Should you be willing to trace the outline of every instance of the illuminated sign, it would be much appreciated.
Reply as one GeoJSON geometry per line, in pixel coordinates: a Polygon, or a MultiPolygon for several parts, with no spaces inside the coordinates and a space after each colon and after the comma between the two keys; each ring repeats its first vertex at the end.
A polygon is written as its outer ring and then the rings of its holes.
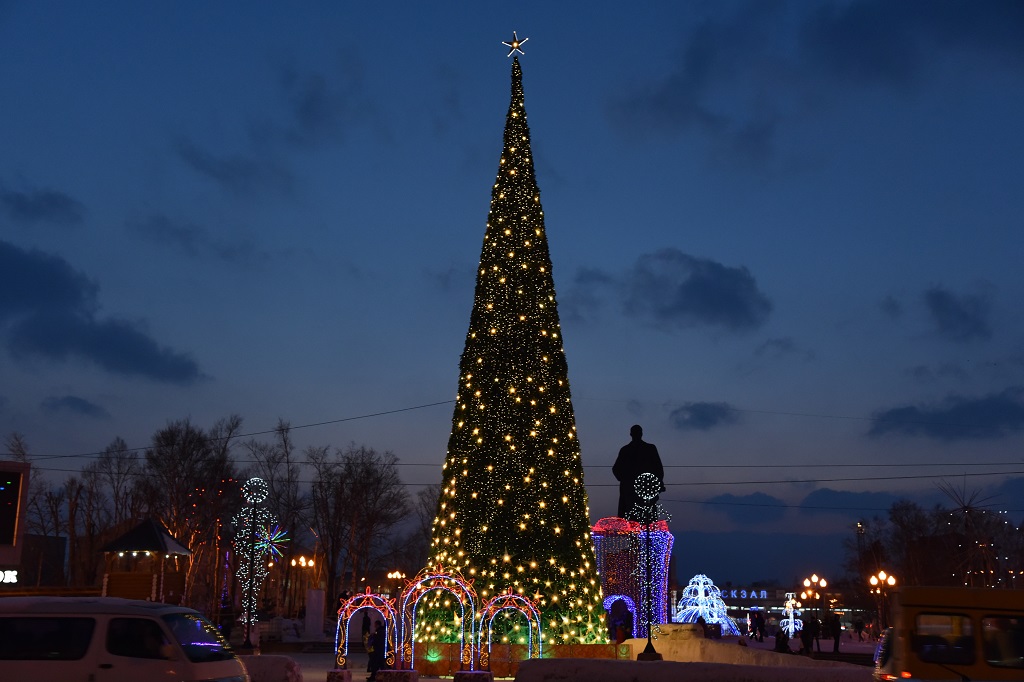
{"type": "Polygon", "coordinates": [[[723,589],[721,592],[723,598],[737,599],[767,599],[767,590],[728,589],[723,589]]]}
{"type": "Polygon", "coordinates": [[[5,584],[18,582],[18,570],[4,570],[0,572],[0,583],[5,583],[5,584]]]}

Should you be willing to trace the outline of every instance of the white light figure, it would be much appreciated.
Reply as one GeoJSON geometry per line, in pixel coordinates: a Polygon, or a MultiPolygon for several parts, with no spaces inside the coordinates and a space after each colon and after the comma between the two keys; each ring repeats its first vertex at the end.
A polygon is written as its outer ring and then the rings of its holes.
{"type": "Polygon", "coordinates": [[[267,484],[261,478],[250,478],[242,487],[242,495],[247,505],[232,519],[236,531],[235,540],[236,552],[240,558],[237,575],[242,587],[242,609],[241,620],[245,629],[245,638],[244,647],[252,649],[251,632],[257,621],[257,597],[261,583],[268,574],[268,567],[262,557],[268,552],[268,545],[265,537],[267,528],[276,523],[276,516],[266,509],[258,505],[264,501],[268,494],[267,484]]]}
{"type": "Polygon", "coordinates": [[[796,610],[802,604],[795,599],[795,593],[786,593],[786,599],[784,611],[785,617],[780,622],[780,626],[787,634],[790,639],[794,637],[797,631],[801,631],[803,627],[802,620],[795,618],[796,610]]]}
{"type": "Polygon", "coordinates": [[[701,616],[707,624],[720,624],[723,635],[740,635],[739,630],[732,618],[728,616],[726,606],[722,598],[720,589],[705,574],[697,574],[689,582],[683,593],[677,607],[676,622],[685,623],[695,623],[701,616]]]}

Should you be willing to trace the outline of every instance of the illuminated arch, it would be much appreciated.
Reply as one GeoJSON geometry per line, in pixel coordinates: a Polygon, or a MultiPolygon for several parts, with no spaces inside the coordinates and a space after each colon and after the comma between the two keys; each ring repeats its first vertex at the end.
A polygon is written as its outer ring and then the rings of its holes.
{"type": "Polygon", "coordinates": [[[632,616],[631,621],[632,633],[631,631],[632,638],[638,638],[637,610],[633,599],[626,595],[619,594],[609,596],[604,599],[603,606],[606,612],[610,613],[613,603],[620,600],[624,602],[628,611],[632,616]]]}
{"type": "Polygon", "coordinates": [[[461,609],[460,616],[461,670],[473,670],[474,660],[474,629],[476,618],[476,593],[471,580],[466,580],[458,569],[445,570],[441,565],[435,570],[428,567],[421,570],[407,585],[400,596],[401,640],[400,657],[403,668],[412,669],[414,665],[415,633],[415,614],[418,603],[426,593],[436,590],[447,591],[455,597],[461,609]]]}
{"type": "Polygon", "coordinates": [[[387,631],[385,641],[385,662],[388,667],[393,667],[398,641],[398,614],[394,607],[395,599],[387,599],[378,594],[372,593],[368,586],[365,593],[356,595],[343,603],[338,612],[338,624],[335,642],[336,660],[336,666],[341,669],[345,669],[348,655],[348,630],[351,619],[358,611],[367,608],[377,611],[384,617],[387,631]]]}
{"type": "Polygon", "coordinates": [[[541,618],[534,602],[524,596],[513,593],[511,587],[504,593],[496,595],[484,604],[481,613],[478,635],[478,648],[481,668],[489,670],[492,633],[492,623],[495,616],[500,612],[506,610],[514,610],[526,616],[528,625],[528,648],[530,658],[540,658],[542,654],[541,618]],[[484,646],[484,634],[486,630],[486,650],[484,646]],[[534,627],[536,627],[536,637],[534,637],[534,627]],[[536,650],[533,643],[536,642],[536,650]]]}

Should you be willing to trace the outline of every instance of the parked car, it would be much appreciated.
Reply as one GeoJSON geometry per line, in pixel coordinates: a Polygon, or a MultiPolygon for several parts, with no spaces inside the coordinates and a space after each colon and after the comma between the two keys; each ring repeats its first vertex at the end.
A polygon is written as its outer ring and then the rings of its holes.
{"type": "Polygon", "coordinates": [[[193,609],[148,601],[95,597],[0,597],[0,680],[35,682],[68,682],[76,680],[99,682],[174,681],[251,682],[246,669],[214,625],[193,609]]]}

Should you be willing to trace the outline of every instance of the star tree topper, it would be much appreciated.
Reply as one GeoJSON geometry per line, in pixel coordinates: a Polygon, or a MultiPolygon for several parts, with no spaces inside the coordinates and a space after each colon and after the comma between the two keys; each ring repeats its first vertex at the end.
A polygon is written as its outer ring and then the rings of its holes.
{"type": "Polygon", "coordinates": [[[510,48],[507,56],[512,56],[516,51],[520,54],[525,54],[521,48],[522,45],[530,39],[528,38],[519,39],[516,31],[513,31],[513,39],[509,42],[502,41],[502,44],[510,48]]]}

